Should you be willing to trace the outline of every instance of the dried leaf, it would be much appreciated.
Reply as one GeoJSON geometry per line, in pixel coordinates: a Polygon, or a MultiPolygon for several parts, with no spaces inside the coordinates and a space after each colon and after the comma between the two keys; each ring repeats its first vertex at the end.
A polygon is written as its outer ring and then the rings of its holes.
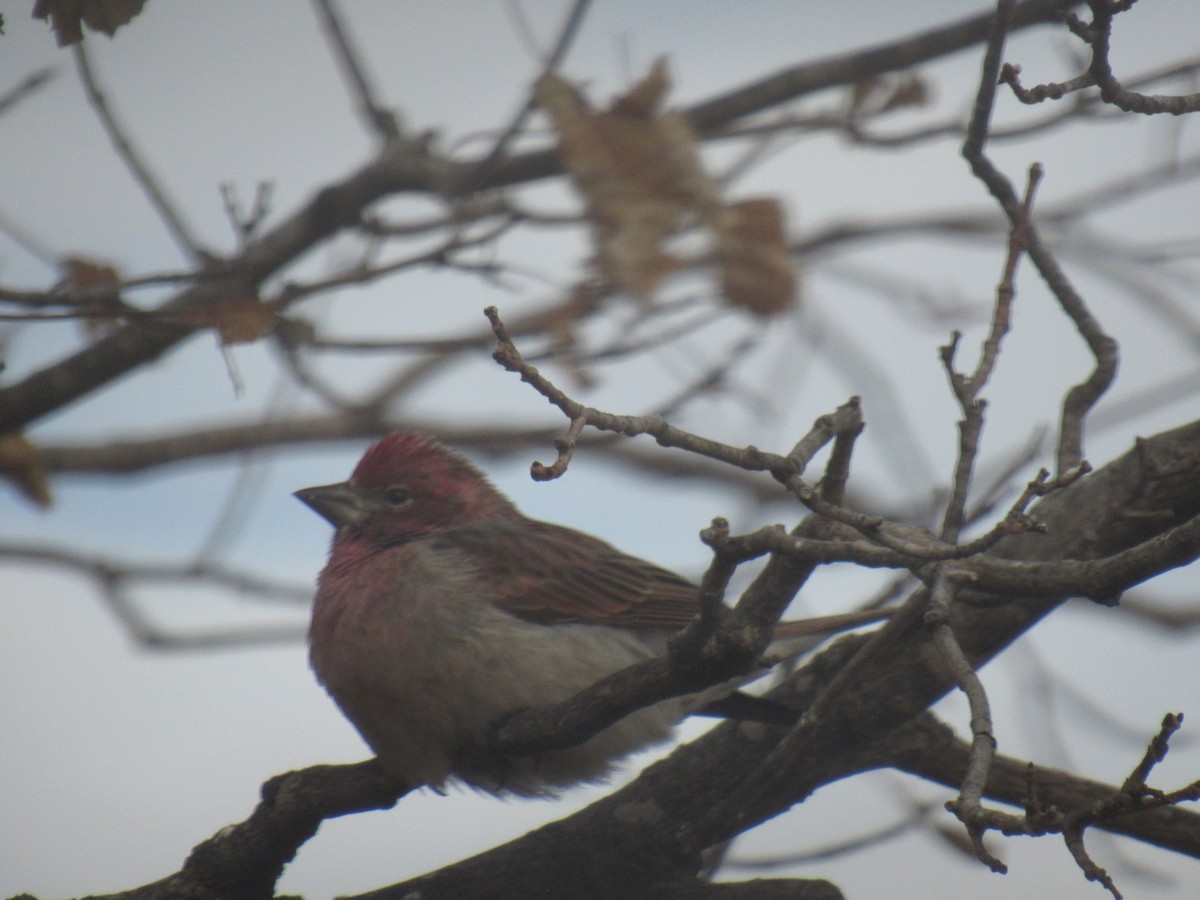
{"type": "Polygon", "coordinates": [[[48,508],[53,502],[46,468],[38,451],[24,436],[17,434],[0,435],[0,476],[8,478],[22,495],[43,509],[48,508]]]}
{"type": "Polygon", "coordinates": [[[782,211],[773,199],[752,200],[728,206],[723,205],[717,186],[701,166],[696,138],[683,116],[660,111],[670,85],[666,61],[659,59],[648,75],[602,113],[591,109],[579,91],[552,73],[542,78],[534,89],[536,98],[554,122],[559,135],[559,152],[565,168],[584,198],[596,239],[598,264],[605,279],[640,298],[648,299],[664,278],[685,264],[664,250],[665,241],[686,228],[700,226],[712,231],[718,248],[723,294],[731,303],[768,316],[792,307],[797,278],[788,253],[782,211]]]}
{"type": "Polygon", "coordinates": [[[652,118],[659,110],[671,85],[669,72],[665,57],[660,57],[655,62],[646,78],[636,84],[624,95],[615,99],[610,106],[609,112],[614,115],[635,118],[652,118]]]}
{"type": "Polygon", "coordinates": [[[215,327],[223,346],[245,343],[252,343],[271,333],[279,320],[274,306],[255,298],[221,302],[189,310],[182,315],[189,322],[215,327]]]}
{"type": "Polygon", "coordinates": [[[856,82],[851,88],[848,113],[852,120],[904,108],[926,106],[932,97],[932,90],[926,81],[916,72],[901,72],[882,76],[873,76],[856,82]]]}
{"type": "Polygon", "coordinates": [[[851,87],[849,101],[849,114],[852,119],[859,118],[868,107],[868,103],[878,92],[882,83],[882,76],[869,76],[855,82],[851,87]]]}
{"type": "Polygon", "coordinates": [[[82,289],[97,288],[119,284],[120,278],[117,269],[110,264],[81,257],[66,257],[60,263],[63,275],[71,289],[82,289]]]}
{"type": "Polygon", "coordinates": [[[926,81],[916,73],[899,73],[897,76],[898,82],[884,106],[882,111],[889,111],[902,108],[927,106],[931,101],[933,93],[932,89],[926,81]]]}
{"type": "Polygon", "coordinates": [[[714,218],[720,208],[717,189],[700,165],[693,133],[683,118],[675,113],[655,114],[670,84],[665,62],[660,59],[644,80],[614,102],[607,112],[594,112],[576,89],[552,73],[541,78],[535,88],[535,97],[552,119],[559,134],[559,152],[565,168],[584,197],[598,244],[598,259],[604,275],[615,284],[641,298],[648,298],[663,277],[678,268],[681,263],[661,249],[665,240],[689,225],[714,218]]]}
{"type": "Polygon", "coordinates": [[[92,31],[102,32],[112,37],[117,29],[131,21],[143,8],[145,0],[36,0],[32,14],[34,18],[48,19],[56,35],[57,44],[61,47],[79,43],[83,38],[82,24],[86,24],[92,31]]]}
{"type": "Polygon", "coordinates": [[[107,287],[114,287],[113,291],[101,293],[85,302],[80,303],[78,310],[82,317],[81,324],[88,337],[94,340],[103,337],[115,329],[122,311],[121,297],[115,286],[120,284],[121,278],[118,270],[112,264],[83,257],[65,257],[59,263],[64,285],[68,291],[101,290],[107,287]]]}
{"type": "Polygon", "coordinates": [[[771,198],[755,198],[728,205],[717,230],[722,292],[730,304],[744,307],[760,315],[768,316],[782,312],[792,307],[795,301],[797,277],[787,245],[783,213],[779,203],[771,198]]]}

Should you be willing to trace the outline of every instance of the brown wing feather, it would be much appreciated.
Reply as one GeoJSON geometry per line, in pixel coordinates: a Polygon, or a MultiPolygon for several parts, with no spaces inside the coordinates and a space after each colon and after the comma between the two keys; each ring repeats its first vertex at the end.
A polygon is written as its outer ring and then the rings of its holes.
{"type": "MultiPolygon", "coordinates": [[[[518,525],[505,522],[493,522],[440,533],[434,540],[439,547],[459,551],[477,567],[492,589],[494,604],[523,619],[544,624],[568,622],[599,623],[627,627],[657,627],[675,631],[689,624],[697,613],[697,586],[675,573],[629,555],[590,535],[550,523],[529,522],[518,525]]],[[[778,623],[774,633],[777,639],[836,632],[885,619],[895,610],[885,609],[844,613],[778,623]]]]}
{"type": "Polygon", "coordinates": [[[493,599],[498,606],[522,618],[540,623],[595,622],[630,627],[659,627],[676,630],[688,624],[696,613],[696,586],[672,572],[626,554],[592,536],[560,526],[538,522],[515,524],[495,522],[443,532],[435,539],[438,546],[463,552],[480,570],[494,592],[493,599]]]}

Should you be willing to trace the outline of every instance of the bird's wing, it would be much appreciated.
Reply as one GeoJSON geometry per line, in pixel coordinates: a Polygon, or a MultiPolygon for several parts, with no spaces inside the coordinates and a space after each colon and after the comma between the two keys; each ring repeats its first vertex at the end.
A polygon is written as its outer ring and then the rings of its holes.
{"type": "MultiPolygon", "coordinates": [[[[437,534],[435,545],[458,553],[476,569],[488,585],[493,603],[517,617],[544,624],[579,622],[623,627],[680,630],[697,615],[697,585],[672,572],[627,554],[588,534],[548,523],[532,521],[521,523],[496,522],[464,527],[437,534]]],[[[836,632],[883,620],[895,611],[890,609],[856,611],[777,623],[773,637],[781,639],[836,632]]]]}
{"type": "Polygon", "coordinates": [[[441,533],[433,539],[437,547],[461,553],[487,582],[495,605],[521,618],[540,623],[580,622],[628,627],[658,627],[678,631],[696,616],[696,585],[667,570],[631,556],[590,535],[553,524],[537,522],[514,524],[499,522],[464,527],[441,533]]]}

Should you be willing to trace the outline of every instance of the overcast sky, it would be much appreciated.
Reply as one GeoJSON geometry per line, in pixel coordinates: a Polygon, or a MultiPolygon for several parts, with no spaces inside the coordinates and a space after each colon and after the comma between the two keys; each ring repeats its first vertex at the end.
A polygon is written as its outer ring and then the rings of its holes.
{"type": "MultiPolygon", "coordinates": [[[[207,653],[162,653],[136,647],[87,580],[36,566],[3,564],[0,576],[0,892],[52,897],[126,889],[176,871],[194,844],[251,812],[261,782],[286,769],[365,758],[367,749],[309,675],[302,642],[207,653]]],[[[309,6],[292,0],[193,3],[156,0],[114,39],[89,35],[86,45],[114,107],[204,242],[229,253],[232,240],[217,186],[232,183],[248,203],[259,180],[272,181],[277,221],[323,185],[361,166],[373,152],[309,6]]],[[[42,23],[26,19],[27,3],[6,12],[0,47],[0,92],[47,65],[54,80],[0,120],[0,284],[43,289],[55,279],[44,258],[78,254],[114,262],[126,275],[178,269],[184,261],[109,146],[84,98],[70,58],[42,23]]],[[[774,329],[756,373],[778,372],[799,386],[773,414],[766,438],[779,447],[852,393],[864,394],[871,424],[856,474],[883,497],[904,498],[904,478],[945,470],[953,450],[953,407],[935,356],[945,329],[924,327],[903,310],[886,310],[846,273],[852,256],[807,273],[805,312],[774,329]],[[823,349],[798,363],[795,346],[838,344],[847,318],[864,326],[862,351],[888,373],[883,382],[830,365],[823,349]],[[887,428],[885,391],[911,412],[910,437],[887,428]],[[920,337],[896,341],[901,325],[920,337]]],[[[1167,710],[1200,717],[1195,642],[1161,642],[1151,630],[1106,628],[1102,610],[1064,610],[987,671],[1003,750],[1119,783],[1167,710]],[[1025,705],[1046,667],[1063,683],[1095,693],[1136,735],[1123,742],[1099,733],[1078,706],[1025,705]]],[[[604,100],[668,54],[676,85],[671,102],[687,104],[781,67],[889,39],[980,10],[979,2],[635,2],[598,0],[562,70],[604,100]]],[[[346,17],[385,99],[414,131],[434,129],[447,147],[503,126],[522,102],[538,67],[501,2],[351,2],[346,17]]],[[[583,806],[599,792],[584,789],[555,802],[503,801],[462,792],[410,795],[395,810],[328,821],[287,870],[278,890],[320,897],[375,888],[462,858],[583,806]]],[[[166,470],[127,482],[63,478],[52,510],[37,512],[0,485],[0,535],[56,541],[123,559],[186,560],[206,538],[236,473],[207,466],[198,471],[166,470]]],[[[920,209],[989,209],[950,140],[913,154],[889,154],[822,137],[758,168],[734,192],[782,194],[796,227],[920,209]]],[[[88,441],[213,418],[249,419],[275,395],[269,352],[260,346],[234,350],[240,395],[216,343],[204,337],[171,354],[152,378],[136,379],[38,424],[28,435],[35,442],[88,441]]],[[[633,514],[647,486],[583,458],[554,486],[531,484],[524,459],[483,463],[526,512],[596,533],[655,561],[694,575],[706,559],[694,535],[713,515],[734,515],[719,488],[656,494],[654,510],[633,514]]],[[[994,843],[1011,870],[1003,878],[939,846],[927,832],[798,871],[835,880],[851,897],[1097,897],[1056,840],[994,843]]],[[[324,559],[328,527],[288,496],[295,488],[344,479],[362,448],[349,445],[289,456],[260,473],[254,507],[224,559],[309,585],[324,559]]],[[[998,460],[1027,437],[1030,421],[1053,423],[1060,393],[1087,370],[1071,326],[1034,303],[1019,309],[1009,353],[1025,362],[997,373],[986,459],[998,460]]],[[[996,158],[1016,180],[1035,158],[1048,168],[1039,204],[1070,198],[1103,179],[1161,162],[1177,121],[1106,127],[996,149],[996,158]]],[[[810,848],[902,816],[912,798],[943,800],[946,793],[881,774],[830,787],[738,845],[747,856],[810,848]]],[[[459,278],[415,276],[403,290],[421,292],[421,303],[397,303],[394,284],[371,291],[337,323],[361,334],[386,310],[386,333],[454,333],[490,301],[516,311],[550,293],[532,279],[504,292],[459,278]]],[[[1169,331],[1105,282],[1080,274],[1125,353],[1117,400],[1197,364],[1193,336],[1169,331]]],[[[949,242],[883,248],[855,271],[923,281],[941,297],[985,302],[997,279],[1004,248],[949,242]]],[[[1134,73],[1195,53],[1195,9],[1178,2],[1139,5],[1121,24],[1117,61],[1134,73]]],[[[499,414],[553,422],[542,401],[483,357],[475,368],[447,378],[411,415],[475,416],[480,394],[463,399],[466,379],[499,414]]],[[[253,608],[204,593],[161,589],[143,598],[154,621],[187,631],[227,621],[305,623],[306,608],[253,608]]],[[[1094,836],[1094,852],[1134,897],[1173,897],[1197,873],[1195,861],[1094,836]],[[1175,881],[1136,875],[1140,865],[1175,881]]],[[[1195,236],[1200,198],[1194,182],[1113,214],[1112,227],[1137,238],[1195,236]]],[[[21,330],[6,347],[9,382],[57,357],[78,338],[73,324],[21,330]]],[[[1194,398],[1099,432],[1087,450],[1098,465],[1126,450],[1134,436],[1195,418],[1194,398]]],[[[978,49],[927,68],[936,98],[928,116],[966,110],[980,61],[978,49]]],[[[552,278],[568,280],[587,250],[576,241],[538,234],[505,248],[552,278]]],[[[683,352],[651,369],[615,370],[588,403],[624,403],[638,383],[688,375],[695,363],[683,352]]],[[[1044,29],[1011,44],[1032,80],[1062,76],[1070,44],[1044,29]]],[[[718,400],[682,424],[741,443],[752,439],[752,423],[718,400]]],[[[1159,784],[1173,788],[1200,775],[1198,745],[1183,739],[1159,772],[1159,784]]],[[[526,13],[542,45],[550,42],[565,6],[527,2],[526,13]]],[[[308,263],[314,273],[344,266],[351,248],[337,240],[308,263]]],[[[1173,575],[1165,591],[1195,600],[1196,571],[1173,575]]],[[[833,612],[837,598],[812,594],[809,608],[833,612]]],[[[962,727],[966,709],[952,698],[943,713],[962,727]]],[[[998,111],[1002,121],[1032,115],[1008,101],[998,111]]],[[[569,194],[547,190],[546,204],[569,207],[569,194]]],[[[837,108],[838,96],[815,97],[810,108],[837,108]]]]}

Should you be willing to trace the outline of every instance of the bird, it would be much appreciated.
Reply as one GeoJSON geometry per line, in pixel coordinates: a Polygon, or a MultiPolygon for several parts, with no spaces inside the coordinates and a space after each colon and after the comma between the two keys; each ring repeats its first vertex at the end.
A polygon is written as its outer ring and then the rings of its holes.
{"type": "MultiPolygon", "coordinates": [[[[327,562],[319,574],[308,637],[310,663],[317,679],[369,746],[388,775],[410,788],[427,786],[442,793],[449,782],[504,796],[551,797],[576,784],[603,782],[623,756],[670,738],[675,724],[707,702],[698,698],[673,698],[632,713],[577,746],[518,758],[499,758],[488,742],[495,726],[516,711],[560,704],[609,674],[666,653],[668,639],[697,616],[697,585],[579,530],[528,518],[467,459],[429,435],[398,431],[371,444],[346,482],[298,490],[294,495],[336,528],[327,562]]],[[[884,617],[879,611],[780,623],[775,638],[842,630],[884,617]]]]}

